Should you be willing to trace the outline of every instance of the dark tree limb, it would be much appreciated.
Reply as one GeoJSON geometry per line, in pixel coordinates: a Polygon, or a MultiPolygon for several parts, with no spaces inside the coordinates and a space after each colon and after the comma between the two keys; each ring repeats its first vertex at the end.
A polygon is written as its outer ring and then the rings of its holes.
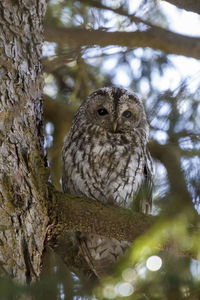
{"type": "MultiPolygon", "coordinates": [[[[187,188],[185,179],[184,174],[182,170],[180,162],[181,156],[181,150],[175,145],[171,143],[164,145],[162,145],[155,141],[154,141],[149,144],[149,146],[152,156],[161,161],[165,166],[167,170],[170,186],[171,191],[170,195],[171,195],[172,204],[173,206],[175,202],[176,204],[176,210],[173,212],[177,213],[179,205],[180,209],[184,206],[191,206],[191,209],[194,210],[193,204],[192,202],[192,198],[187,188]]],[[[169,204],[169,211],[172,208],[169,204]]]]}
{"type": "Polygon", "coordinates": [[[48,153],[48,157],[51,163],[50,164],[51,178],[56,189],[59,190],[61,189],[59,180],[61,175],[61,161],[60,159],[61,155],[61,151],[64,137],[69,129],[72,121],[73,113],[70,107],[60,101],[56,101],[47,95],[45,94],[43,95],[44,99],[44,118],[45,122],[52,122],[54,126],[53,137],[53,145],[47,149],[48,153]]]}
{"type": "Polygon", "coordinates": [[[200,14],[200,1],[198,0],[164,0],[166,1],[178,7],[178,8],[185,9],[185,10],[195,12],[195,13],[200,14]]]}
{"type": "MultiPolygon", "coordinates": [[[[155,228],[159,228],[160,224],[165,220],[173,220],[180,214],[169,216],[151,216],[118,207],[117,206],[107,205],[87,199],[81,198],[75,195],[69,195],[54,191],[52,186],[50,186],[51,192],[53,196],[51,206],[52,210],[50,214],[51,216],[51,224],[48,229],[48,243],[63,259],[70,268],[80,268],[88,271],[88,268],[83,258],[81,257],[76,244],[73,243],[73,239],[71,235],[72,231],[81,232],[93,233],[109,237],[117,238],[119,240],[126,240],[132,242],[141,235],[147,233],[152,234],[155,228]]],[[[160,246],[156,245],[156,250],[162,250],[167,251],[176,255],[197,258],[195,253],[182,249],[172,241],[166,237],[166,242],[160,246]]],[[[181,213],[185,213],[189,207],[185,205],[181,213]]],[[[198,234],[198,229],[195,229],[198,234]]]]}
{"type": "Polygon", "coordinates": [[[90,46],[99,45],[103,47],[110,45],[115,45],[129,47],[150,47],[153,49],[161,50],[169,54],[173,54],[182,55],[195,58],[200,59],[200,38],[190,37],[175,33],[157,26],[153,26],[145,31],[127,32],[107,32],[99,30],[90,30],[79,28],[60,28],[53,26],[47,26],[45,29],[45,39],[50,42],[63,43],[71,44],[75,46],[90,46]]]}
{"type": "Polygon", "coordinates": [[[95,8],[112,11],[114,13],[123,16],[128,17],[130,21],[131,21],[137,24],[140,23],[146,24],[146,25],[150,26],[154,25],[152,24],[146,20],[141,19],[143,18],[137,17],[133,14],[129,14],[122,6],[118,8],[113,8],[103,4],[100,1],[96,0],[91,1],[89,0],[81,0],[80,3],[84,3],[89,6],[95,8]]]}
{"type": "Polygon", "coordinates": [[[53,196],[50,205],[51,224],[48,229],[47,241],[49,246],[61,257],[69,269],[77,273],[83,272],[91,276],[91,272],[88,265],[79,250],[74,232],[83,232],[100,234],[101,235],[116,238],[120,240],[127,240],[132,241],[143,233],[154,224],[157,218],[137,213],[133,213],[129,210],[123,209],[115,206],[107,205],[87,199],[81,198],[75,195],[70,195],[55,191],[51,185],[50,188],[50,194],[53,196]]]}

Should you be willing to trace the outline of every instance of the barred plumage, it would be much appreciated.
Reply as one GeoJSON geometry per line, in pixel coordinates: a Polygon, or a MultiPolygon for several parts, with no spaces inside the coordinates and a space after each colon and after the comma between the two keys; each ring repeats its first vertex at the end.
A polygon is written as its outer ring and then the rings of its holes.
{"type": "MultiPolygon", "coordinates": [[[[146,147],[148,140],[149,128],[143,106],[136,94],[127,92],[127,90],[115,87],[109,87],[100,89],[94,92],[82,103],[75,116],[70,130],[64,141],[63,154],[63,170],[62,179],[63,191],[67,193],[73,193],[98,201],[105,203],[109,203],[128,208],[130,207],[136,194],[143,183],[151,178],[152,165],[150,156],[146,147]]],[[[86,234],[82,233],[79,237],[80,248],[85,258],[96,275],[100,276],[109,270],[115,261],[123,254],[129,243],[125,241],[121,241],[92,234],[86,234]]],[[[138,210],[145,212],[151,210],[151,197],[144,197],[140,202],[138,210]]]]}

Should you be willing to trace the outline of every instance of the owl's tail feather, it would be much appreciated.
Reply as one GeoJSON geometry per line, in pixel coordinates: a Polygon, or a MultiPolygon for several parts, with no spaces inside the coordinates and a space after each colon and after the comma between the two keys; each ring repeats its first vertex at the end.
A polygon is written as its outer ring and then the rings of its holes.
{"type": "Polygon", "coordinates": [[[87,244],[85,238],[81,237],[79,239],[79,243],[80,249],[82,253],[82,254],[87,262],[90,268],[99,279],[99,274],[97,273],[93,264],[93,260],[91,256],[90,252],[87,246],[87,244]]]}
{"type": "Polygon", "coordinates": [[[98,278],[104,275],[109,273],[113,268],[116,262],[122,257],[126,250],[130,245],[130,243],[126,241],[119,241],[113,238],[109,238],[101,236],[94,234],[85,234],[81,233],[79,236],[79,244],[80,250],[91,269],[98,278]]]}

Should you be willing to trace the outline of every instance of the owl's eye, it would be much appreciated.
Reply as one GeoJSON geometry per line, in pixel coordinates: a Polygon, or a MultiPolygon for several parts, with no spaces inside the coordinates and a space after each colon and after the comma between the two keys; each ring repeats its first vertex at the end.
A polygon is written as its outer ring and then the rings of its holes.
{"type": "Polygon", "coordinates": [[[127,110],[123,112],[122,116],[126,118],[130,118],[132,115],[131,111],[127,110]]]}
{"type": "Polygon", "coordinates": [[[97,111],[100,116],[103,116],[108,114],[108,111],[105,109],[103,108],[101,108],[97,111]]]}

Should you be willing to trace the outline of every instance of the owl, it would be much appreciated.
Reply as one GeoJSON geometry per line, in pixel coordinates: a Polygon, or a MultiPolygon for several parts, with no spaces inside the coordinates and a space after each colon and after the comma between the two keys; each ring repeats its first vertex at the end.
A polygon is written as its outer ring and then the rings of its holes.
{"type": "MultiPolygon", "coordinates": [[[[137,95],[121,88],[115,87],[105,87],[95,91],[82,103],[74,117],[70,131],[64,140],[64,144],[62,154],[62,186],[65,193],[77,194],[84,197],[107,204],[107,203],[126,208],[132,208],[138,211],[146,213],[150,212],[151,208],[151,197],[150,193],[151,187],[152,161],[147,146],[149,134],[149,127],[143,105],[137,95]]],[[[116,261],[123,255],[130,243],[126,241],[119,241],[114,238],[109,238],[95,234],[81,233],[77,234],[77,242],[80,250],[92,271],[99,277],[105,274],[111,270],[116,261]]]]}

